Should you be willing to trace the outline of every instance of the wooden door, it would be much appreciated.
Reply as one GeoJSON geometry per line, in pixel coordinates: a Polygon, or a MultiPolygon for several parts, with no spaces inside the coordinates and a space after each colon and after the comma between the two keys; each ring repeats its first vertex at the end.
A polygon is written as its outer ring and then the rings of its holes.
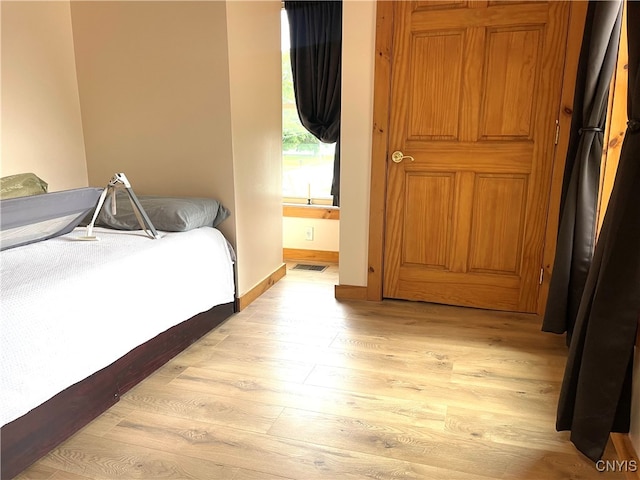
{"type": "Polygon", "coordinates": [[[561,89],[569,10],[568,2],[499,1],[427,1],[396,1],[394,9],[387,182],[384,259],[383,296],[511,311],[536,312],[561,89]],[[397,164],[390,160],[392,151],[402,152],[406,158],[397,164]]]}

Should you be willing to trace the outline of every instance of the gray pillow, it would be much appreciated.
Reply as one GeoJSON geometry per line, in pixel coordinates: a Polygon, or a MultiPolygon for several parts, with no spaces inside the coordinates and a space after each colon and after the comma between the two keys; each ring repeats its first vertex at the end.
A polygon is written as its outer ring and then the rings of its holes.
{"type": "MultiPolygon", "coordinates": [[[[229,216],[230,212],[216,200],[209,198],[146,196],[136,196],[154,226],[158,230],[174,232],[186,231],[204,226],[215,227],[229,216]]],[[[113,214],[111,196],[107,197],[103,207],[96,221],[96,226],[99,226],[121,230],[137,230],[141,228],[134,213],[127,193],[119,189],[116,193],[116,213],[113,214]]],[[[88,216],[85,220],[88,224],[92,216],[88,216]]]]}

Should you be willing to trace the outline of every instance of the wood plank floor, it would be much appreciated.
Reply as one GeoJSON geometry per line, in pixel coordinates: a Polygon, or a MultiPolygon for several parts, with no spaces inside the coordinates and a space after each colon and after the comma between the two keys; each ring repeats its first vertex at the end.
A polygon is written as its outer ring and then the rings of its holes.
{"type": "MultiPolygon", "coordinates": [[[[290,264],[286,277],[248,307],[189,348],[127,394],[115,406],[20,475],[20,479],[291,479],[357,479],[510,480],[624,479],[623,473],[601,473],[568,442],[568,433],[554,431],[555,411],[566,355],[563,337],[540,333],[539,320],[533,316],[466,309],[403,301],[365,302],[337,302],[333,296],[333,286],[337,281],[337,266],[320,273],[292,270],[290,264]]],[[[605,458],[617,458],[610,446],[605,458]]]]}

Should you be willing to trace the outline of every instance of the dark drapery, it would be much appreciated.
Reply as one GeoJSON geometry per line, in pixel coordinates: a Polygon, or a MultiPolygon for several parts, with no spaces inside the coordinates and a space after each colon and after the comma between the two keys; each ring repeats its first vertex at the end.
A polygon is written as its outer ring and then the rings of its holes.
{"type": "Polygon", "coordinates": [[[557,425],[558,430],[571,430],[571,439],[578,449],[594,461],[601,458],[610,432],[627,432],[629,428],[633,349],[640,310],[640,2],[627,2],[629,65],[628,116],[629,120],[613,189],[579,307],[559,401],[557,425]]]}
{"type": "Polygon", "coordinates": [[[606,119],[609,87],[616,61],[620,35],[622,2],[618,1],[591,2],[588,9],[578,71],[574,100],[574,111],[565,171],[557,247],[543,327],[544,332],[567,333],[567,343],[569,345],[593,253],[595,239],[596,217],[603,138],[603,130],[606,119]]]}
{"type": "Polygon", "coordinates": [[[340,177],[340,144],[341,83],[342,23],[342,1],[285,1],[285,9],[289,20],[291,59],[294,90],[299,118],[303,126],[324,143],[336,143],[334,166],[334,174],[331,192],[334,205],[339,205],[340,177]]]}

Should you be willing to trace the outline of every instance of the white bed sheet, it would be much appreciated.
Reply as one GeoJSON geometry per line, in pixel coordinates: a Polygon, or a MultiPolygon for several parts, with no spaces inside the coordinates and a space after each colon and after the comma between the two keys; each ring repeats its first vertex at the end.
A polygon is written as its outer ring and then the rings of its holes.
{"type": "Polygon", "coordinates": [[[181,233],[160,232],[161,240],[152,240],[141,232],[125,232],[96,228],[99,241],[91,242],[75,240],[86,231],[79,228],[66,235],[38,243],[3,251],[0,256],[0,425],[4,425],[28,412],[61,391],[107,366],[136,347],[171,327],[216,305],[232,302],[234,298],[233,264],[226,240],[217,229],[205,227],[181,233]]]}

